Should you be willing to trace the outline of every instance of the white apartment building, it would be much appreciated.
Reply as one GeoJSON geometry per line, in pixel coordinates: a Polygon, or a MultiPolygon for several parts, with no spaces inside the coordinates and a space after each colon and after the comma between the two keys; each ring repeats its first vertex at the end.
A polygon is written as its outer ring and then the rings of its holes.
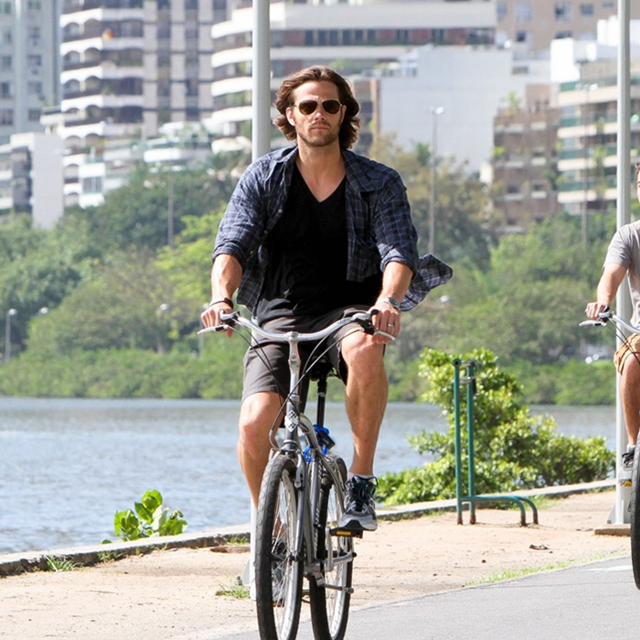
{"type": "MultiPolygon", "coordinates": [[[[595,40],[599,22],[616,16],[618,11],[618,0],[495,0],[498,24],[496,34],[496,44],[512,49],[517,59],[531,59],[538,58],[549,59],[551,44],[554,40],[570,38],[576,41],[586,42],[595,40]]],[[[640,19],[640,2],[633,0],[630,3],[630,15],[632,19],[640,19]]]]}
{"type": "MultiPolygon", "coordinates": [[[[270,6],[272,91],[276,91],[285,75],[314,64],[329,65],[348,76],[361,76],[372,71],[379,65],[395,61],[409,50],[426,44],[449,45],[483,45],[493,43],[496,18],[494,3],[481,0],[450,2],[442,0],[353,0],[347,2],[311,0],[307,2],[289,1],[272,2],[270,6]]],[[[252,109],[252,3],[240,2],[231,11],[229,19],[214,25],[212,31],[214,44],[212,89],[214,109],[209,127],[220,135],[235,138],[239,136],[250,137],[252,109]]],[[[364,141],[372,113],[374,97],[357,93],[361,101],[364,141]]],[[[274,126],[274,145],[282,144],[283,139],[274,126]]]]}
{"type": "Polygon", "coordinates": [[[41,131],[40,110],[44,104],[56,104],[59,99],[59,32],[58,26],[60,0],[2,0],[0,4],[0,143],[7,143],[11,135],[18,132],[41,131]]]}
{"type": "Polygon", "coordinates": [[[181,121],[199,122],[210,114],[213,100],[211,94],[212,71],[211,62],[212,46],[213,2],[201,0],[66,0],[61,16],[62,38],[61,52],[63,61],[61,79],[62,89],[61,112],[63,123],[58,131],[67,146],[65,191],[67,204],[77,201],[81,190],[78,182],[80,166],[88,148],[99,150],[105,140],[130,139],[144,139],[157,135],[159,128],[166,123],[181,121]]]}
{"type": "Polygon", "coordinates": [[[63,214],[63,142],[58,136],[36,132],[13,134],[9,142],[0,146],[0,210],[28,211],[32,213],[34,226],[51,229],[63,214]]]}
{"type": "MultiPolygon", "coordinates": [[[[558,139],[561,146],[557,169],[562,176],[558,199],[563,210],[573,214],[586,216],[590,213],[607,211],[614,207],[617,196],[617,56],[618,40],[617,18],[599,22],[596,41],[584,42],[567,39],[553,42],[551,62],[555,80],[558,84],[556,102],[561,111],[558,139]]],[[[632,158],[629,159],[631,180],[631,167],[640,157],[640,21],[632,19],[630,28],[631,42],[631,62],[630,109],[632,116],[630,127],[632,158]]]]}
{"type": "Polygon", "coordinates": [[[515,64],[511,51],[488,46],[464,47],[440,47],[424,46],[405,57],[396,69],[388,69],[379,81],[378,106],[375,116],[376,133],[395,134],[395,141],[406,149],[418,143],[425,143],[436,149],[439,157],[452,157],[459,162],[468,162],[468,172],[480,173],[483,163],[490,162],[493,146],[493,119],[500,108],[506,106],[511,96],[523,103],[527,84],[547,84],[549,80],[549,63],[515,64]]]}

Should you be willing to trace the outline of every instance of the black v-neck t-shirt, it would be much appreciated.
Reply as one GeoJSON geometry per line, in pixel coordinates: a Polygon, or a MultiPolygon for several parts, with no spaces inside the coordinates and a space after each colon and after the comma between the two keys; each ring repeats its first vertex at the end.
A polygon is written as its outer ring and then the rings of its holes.
{"type": "Polygon", "coordinates": [[[312,317],[324,314],[339,308],[356,304],[373,305],[381,287],[381,273],[360,283],[347,281],[347,232],[345,206],[345,178],[331,195],[321,202],[316,199],[295,166],[283,214],[267,238],[266,243],[269,258],[263,294],[256,310],[257,317],[260,323],[279,317],[312,317]]]}

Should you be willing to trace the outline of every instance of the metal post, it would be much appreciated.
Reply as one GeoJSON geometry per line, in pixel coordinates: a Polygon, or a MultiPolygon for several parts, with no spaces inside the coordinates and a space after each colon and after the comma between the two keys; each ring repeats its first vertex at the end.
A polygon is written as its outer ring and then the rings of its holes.
{"type": "Polygon", "coordinates": [[[460,421],[460,370],[461,362],[458,358],[452,362],[454,369],[453,396],[454,402],[455,432],[454,436],[455,452],[455,469],[456,491],[457,524],[463,524],[462,515],[462,473],[460,421]]]}
{"type": "Polygon", "coordinates": [[[168,201],[167,237],[168,246],[172,249],[174,248],[174,184],[173,165],[170,168],[169,180],[168,201]]]}
{"type": "Polygon", "coordinates": [[[11,358],[11,318],[17,315],[17,310],[12,308],[8,310],[6,314],[5,327],[5,352],[4,356],[5,362],[9,362],[11,358]]]}
{"type": "Polygon", "coordinates": [[[270,0],[253,0],[252,86],[253,120],[252,143],[252,156],[254,160],[269,152],[271,146],[270,137],[270,77],[271,73],[270,56],[270,0]]]}
{"type": "MultiPolygon", "coordinates": [[[[474,362],[471,360],[466,363],[467,369],[466,381],[467,417],[468,445],[468,482],[469,496],[473,498],[476,494],[475,487],[475,467],[474,463],[475,457],[474,446],[474,422],[473,411],[474,379],[475,373],[474,362]]],[[[471,499],[470,506],[470,524],[476,524],[475,502],[471,499]]]]}
{"type": "MultiPolygon", "coordinates": [[[[619,40],[618,58],[617,117],[618,125],[617,146],[617,229],[630,222],[630,22],[630,0],[618,0],[619,40]]],[[[617,375],[616,436],[616,472],[617,474],[622,452],[626,450],[627,439],[620,397],[620,381],[617,375]]],[[[628,516],[626,506],[630,497],[629,490],[617,484],[614,520],[615,524],[622,524],[628,516]]],[[[631,314],[631,304],[627,287],[620,286],[618,290],[616,300],[617,314],[628,319],[631,314]]],[[[617,345],[620,346],[620,338],[617,345]]]]}
{"type": "Polygon", "coordinates": [[[431,106],[430,110],[432,117],[431,152],[431,172],[430,199],[429,222],[429,253],[435,255],[435,237],[436,215],[436,180],[437,158],[437,122],[438,116],[444,112],[444,108],[431,106]]]}

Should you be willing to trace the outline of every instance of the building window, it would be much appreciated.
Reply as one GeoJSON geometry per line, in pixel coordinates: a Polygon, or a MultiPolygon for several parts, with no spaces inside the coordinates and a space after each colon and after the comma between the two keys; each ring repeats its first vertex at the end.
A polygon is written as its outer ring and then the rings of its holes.
{"type": "Polygon", "coordinates": [[[102,176],[96,176],[94,177],[84,178],[82,181],[82,189],[84,194],[91,193],[102,193],[102,176]]]}
{"type": "Polygon", "coordinates": [[[39,109],[30,109],[28,112],[28,120],[31,122],[39,122],[41,114],[41,110],[39,109]]]}
{"type": "Polygon", "coordinates": [[[5,125],[13,125],[13,110],[9,109],[0,109],[0,124],[5,125]]]}
{"type": "Polygon", "coordinates": [[[42,4],[40,0],[30,0],[28,3],[28,11],[35,12],[41,11],[42,9],[42,4]]]}
{"type": "Polygon", "coordinates": [[[38,96],[42,95],[42,83],[40,82],[29,82],[28,85],[28,93],[32,95],[36,95],[38,96]]]}
{"type": "Polygon", "coordinates": [[[0,98],[12,98],[13,94],[12,90],[11,83],[7,82],[0,82],[0,98]]]}
{"type": "Polygon", "coordinates": [[[580,15],[584,18],[594,18],[594,5],[591,3],[581,3],[580,6],[580,15]]]}
{"type": "Polygon", "coordinates": [[[572,2],[557,2],[555,5],[555,17],[556,21],[561,22],[570,22],[572,19],[572,2]]]}
{"type": "Polygon", "coordinates": [[[10,70],[12,67],[12,57],[9,55],[2,55],[4,56],[0,56],[0,69],[5,70],[10,70]]]}
{"type": "Polygon", "coordinates": [[[41,29],[38,27],[33,27],[28,29],[28,33],[27,37],[28,41],[28,46],[33,47],[37,47],[41,46],[41,29]]]}
{"type": "Polygon", "coordinates": [[[516,22],[532,22],[532,6],[531,2],[516,2],[515,9],[515,16],[516,22]]]}
{"type": "Polygon", "coordinates": [[[496,2],[496,8],[498,21],[501,21],[508,16],[508,8],[507,3],[503,1],[496,2]]]}
{"type": "Polygon", "coordinates": [[[12,15],[12,3],[10,2],[0,2],[0,14],[12,15]]]}
{"type": "Polygon", "coordinates": [[[557,33],[556,31],[555,39],[561,39],[572,38],[572,31],[558,31],[557,33]]]}
{"type": "Polygon", "coordinates": [[[516,39],[515,37],[516,42],[521,43],[527,43],[531,42],[531,32],[529,31],[524,30],[520,30],[516,32],[516,39]]]}

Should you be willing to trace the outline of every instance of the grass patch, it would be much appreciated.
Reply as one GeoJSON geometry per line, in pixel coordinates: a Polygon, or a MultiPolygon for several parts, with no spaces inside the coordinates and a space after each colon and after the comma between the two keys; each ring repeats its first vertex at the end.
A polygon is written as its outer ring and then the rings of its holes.
{"type": "Polygon", "coordinates": [[[469,582],[467,586],[476,586],[520,578],[534,574],[563,569],[578,565],[583,565],[615,557],[619,555],[618,551],[609,553],[599,553],[587,558],[561,561],[535,567],[526,567],[518,569],[507,569],[469,582]]]}
{"type": "Polygon", "coordinates": [[[219,596],[232,598],[239,599],[248,599],[250,596],[250,591],[248,587],[240,584],[236,584],[228,587],[221,586],[220,589],[215,592],[215,596],[219,596]]]}
{"type": "Polygon", "coordinates": [[[59,572],[60,571],[72,571],[79,566],[69,560],[62,557],[50,556],[45,556],[46,566],[46,570],[49,571],[59,572]]]}

